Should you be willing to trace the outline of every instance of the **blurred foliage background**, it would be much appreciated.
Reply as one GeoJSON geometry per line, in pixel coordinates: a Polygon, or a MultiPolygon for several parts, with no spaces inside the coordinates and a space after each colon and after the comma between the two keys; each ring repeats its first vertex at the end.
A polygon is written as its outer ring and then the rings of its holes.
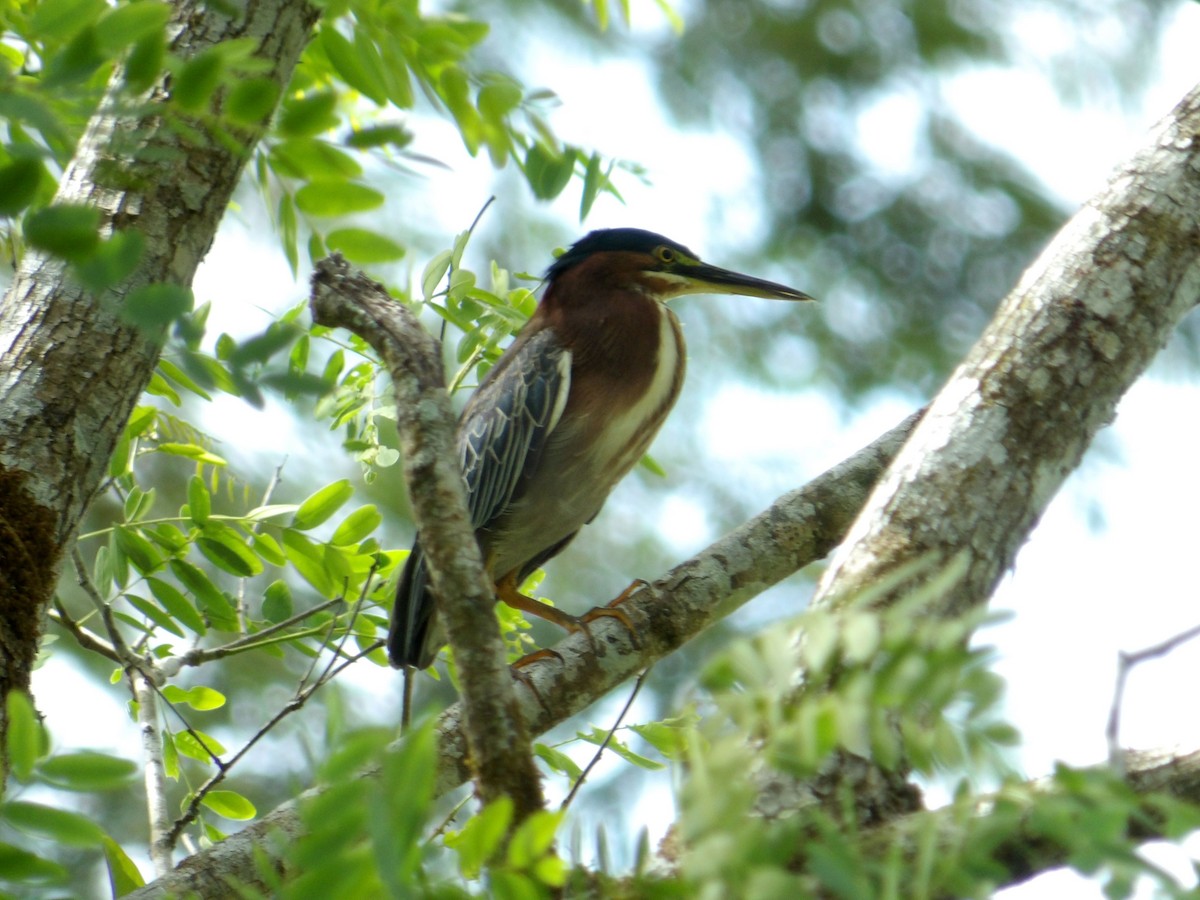
{"type": "MultiPolygon", "coordinates": [[[[1050,95],[1066,117],[1103,112],[1119,123],[1146,122],[1146,90],[1160,77],[1160,53],[1169,27],[1200,28],[1181,2],[1037,0],[692,0],[664,9],[641,0],[622,6],[597,0],[437,3],[438,12],[487,23],[489,32],[473,50],[480,69],[502,73],[528,93],[533,134],[545,121],[567,148],[582,148],[570,167],[578,176],[557,199],[541,199],[527,154],[488,163],[486,142],[465,149],[440,100],[415,91],[411,109],[372,115],[371,124],[395,129],[389,142],[363,157],[364,180],[388,200],[380,209],[341,222],[387,235],[404,256],[368,268],[419,300],[427,261],[448,248],[493,193],[461,261],[485,285],[492,259],[512,273],[506,286],[533,288],[551,253],[591,227],[632,225],[660,230],[714,263],[794,284],[822,301],[803,310],[724,298],[681,303],[692,366],[680,406],[652,452],[665,477],[642,468],[621,487],[597,522],[549,570],[542,592],[573,611],[613,597],[633,577],[653,577],[875,435],[838,427],[868,408],[899,416],[934,392],[1045,242],[1084,196],[1077,185],[1052,184],[978,124],[993,104],[1003,121],[1019,121],[1026,106],[1035,132],[1050,95]],[[746,396],[772,414],[764,435],[737,434],[744,446],[798,447],[745,454],[714,417],[746,396]],[[611,191],[597,188],[588,168],[608,173],[611,191]]],[[[185,398],[177,416],[200,425],[237,470],[213,496],[214,511],[262,495],[278,466],[283,476],[271,502],[298,503],[321,484],[343,476],[386,515],[376,538],[387,550],[406,547],[412,531],[397,468],[365,468],[349,459],[317,400],[299,393],[288,402],[268,389],[261,413],[238,399],[185,398]]],[[[196,288],[197,301],[213,303],[204,350],[219,331],[244,342],[305,298],[307,221],[281,220],[253,166],[196,288]]],[[[399,676],[365,662],[323,691],[322,699],[271,733],[230,782],[264,811],[295,794],[332,734],[352,726],[397,720],[399,676]]],[[[633,716],[639,722],[667,715],[696,690],[695,671],[733,630],[754,628],[804,607],[812,572],[795,577],[654,670],[633,716]]],[[[246,734],[292,695],[298,662],[257,656],[232,659],[206,673],[208,683],[230,697],[255,698],[204,713],[205,732],[246,734]]],[[[579,805],[581,821],[609,827],[617,856],[627,854],[646,809],[666,803],[667,787],[655,772],[613,763],[592,780],[579,805]]],[[[57,672],[39,673],[56,730],[54,689],[81,676],[102,695],[113,665],[60,638],[53,648],[57,672]]],[[[168,509],[188,502],[188,462],[159,459],[150,475],[168,509]]],[[[89,811],[122,834],[136,832],[139,807],[103,802],[89,811]]],[[[625,698],[615,698],[550,738],[549,744],[610,720],[625,698]]],[[[441,709],[455,696],[447,681],[423,680],[419,698],[426,710],[441,709]]],[[[85,533],[121,520],[116,502],[95,504],[85,533]]],[[[1102,171],[1122,158],[1123,148],[1103,145],[1080,168],[1102,171]]],[[[1192,318],[1179,344],[1194,367],[1198,323],[1192,318]]],[[[183,366],[191,349],[185,334],[166,353],[183,366]]],[[[308,371],[319,371],[332,349],[314,344],[308,371]]],[[[457,334],[447,333],[447,370],[458,369],[457,334]]],[[[94,731],[77,738],[84,745],[110,745],[115,736],[94,731]]],[[[384,415],[376,438],[387,448],[396,444],[384,415]]],[[[344,95],[338,116],[360,113],[344,95]]],[[[330,130],[346,136],[345,119],[333,117],[330,130]]]]}

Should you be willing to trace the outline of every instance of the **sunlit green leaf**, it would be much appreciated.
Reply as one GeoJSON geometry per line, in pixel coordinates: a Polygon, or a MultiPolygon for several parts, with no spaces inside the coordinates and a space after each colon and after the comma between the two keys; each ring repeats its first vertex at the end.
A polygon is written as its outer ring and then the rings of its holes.
{"type": "Polygon", "coordinates": [[[330,539],[331,544],[342,546],[354,544],[364,539],[374,531],[382,521],[382,515],[374,505],[366,505],[349,514],[339,525],[330,539]]]}
{"type": "Polygon", "coordinates": [[[235,820],[247,820],[253,818],[257,813],[253,804],[243,796],[235,792],[226,790],[213,790],[205,794],[201,802],[205,806],[225,818],[235,820]]]}
{"type": "Polygon", "coordinates": [[[122,848],[109,838],[105,837],[104,841],[105,857],[114,898],[120,897],[137,889],[144,886],[145,882],[139,870],[122,848]]]}
{"type": "Polygon", "coordinates": [[[344,228],[332,231],[325,237],[329,248],[340,252],[350,261],[366,265],[392,261],[402,258],[406,248],[387,237],[371,230],[359,228],[344,228]]]}
{"type": "Polygon", "coordinates": [[[225,747],[213,737],[193,727],[190,731],[182,731],[175,734],[174,738],[177,750],[181,754],[188,757],[208,764],[212,764],[212,755],[221,756],[226,753],[225,747]]]}
{"type": "Polygon", "coordinates": [[[197,685],[186,690],[176,685],[167,684],[163,687],[162,692],[164,697],[173,703],[186,704],[199,711],[207,711],[225,706],[226,697],[218,691],[209,687],[197,685]]]}
{"type": "Polygon", "coordinates": [[[460,870],[466,878],[476,878],[484,866],[499,849],[513,816],[513,805],[510,797],[502,796],[488,805],[468,821],[462,830],[456,833],[448,833],[445,840],[446,845],[458,853],[460,870]]]}
{"type": "Polygon", "coordinates": [[[225,460],[202,447],[194,444],[173,442],[159,443],[155,448],[158,452],[189,458],[200,462],[222,466],[226,465],[225,460]]]}
{"type": "Polygon", "coordinates": [[[306,530],[316,527],[328,519],[354,495],[354,489],[348,480],[343,479],[327,485],[311,495],[301,503],[293,518],[293,527],[306,530]]]}
{"type": "Polygon", "coordinates": [[[368,211],[377,208],[383,204],[385,197],[380,191],[358,182],[348,181],[322,181],[309,182],[297,191],[295,198],[298,208],[310,215],[321,217],[333,217],[368,211]]]}

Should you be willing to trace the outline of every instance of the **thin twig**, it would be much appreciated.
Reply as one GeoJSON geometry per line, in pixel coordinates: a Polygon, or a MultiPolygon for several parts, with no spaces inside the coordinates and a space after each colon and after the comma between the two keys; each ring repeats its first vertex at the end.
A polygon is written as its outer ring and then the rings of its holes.
{"type": "Polygon", "coordinates": [[[1127,678],[1133,667],[1148,660],[1164,656],[1183,644],[1200,636],[1200,624],[1160,643],[1133,653],[1119,652],[1117,676],[1106,731],[1110,765],[1120,774],[1124,774],[1124,755],[1121,750],[1119,737],[1121,708],[1127,678]]]}
{"type": "Polygon", "coordinates": [[[560,810],[567,809],[590,773],[598,763],[639,693],[652,667],[646,668],[639,674],[626,702],[604,739],[560,806],[560,810]]]}
{"type": "Polygon", "coordinates": [[[132,667],[127,670],[137,708],[137,721],[141,736],[143,759],[143,771],[150,831],[150,854],[156,875],[160,877],[170,872],[173,867],[173,841],[168,837],[169,821],[163,748],[158,722],[157,687],[138,667],[132,667]]]}
{"type": "MultiPolygon", "coordinates": [[[[344,603],[344,598],[339,596],[296,614],[284,620],[215,648],[196,648],[178,656],[168,658],[160,663],[160,668],[169,676],[173,676],[184,667],[194,667],[238,653],[255,649],[268,643],[275,642],[267,639],[280,632],[332,607],[344,603]]],[[[286,635],[285,639],[290,640],[297,635],[286,635]]]]}
{"type": "MultiPolygon", "coordinates": [[[[245,593],[246,579],[239,579],[237,598],[236,611],[240,633],[246,634],[248,626],[246,615],[245,593]]],[[[276,467],[264,490],[260,506],[267,506],[275,490],[280,483],[282,470],[287,461],[286,455],[283,461],[276,467]]],[[[252,525],[249,530],[251,534],[257,534],[263,523],[260,519],[252,525]]]]}
{"type": "Polygon", "coordinates": [[[183,831],[198,815],[204,797],[224,780],[231,768],[237,763],[272,729],[286,717],[302,708],[317,690],[337,677],[344,669],[383,646],[383,642],[379,641],[345,660],[342,664],[331,670],[318,681],[297,691],[293,698],[271,717],[247,742],[242,748],[219,767],[217,771],[195,791],[186,810],[174,823],[168,833],[168,838],[173,845],[183,831]]]}
{"type": "Polygon", "coordinates": [[[78,644],[85,649],[90,650],[118,664],[122,664],[123,660],[109,643],[85,630],[82,625],[73,619],[62,604],[60,598],[55,596],[53,600],[54,612],[50,613],[50,619],[58,624],[72,634],[78,644]]]}
{"type": "Polygon", "coordinates": [[[441,823],[427,838],[425,842],[426,846],[431,845],[433,841],[447,829],[467,803],[472,799],[473,795],[468,792],[451,810],[441,823]]]}
{"type": "Polygon", "coordinates": [[[79,584],[96,608],[105,627],[112,647],[122,664],[128,666],[136,664],[138,660],[128,647],[114,620],[110,604],[106,602],[92,582],[87,572],[86,565],[77,546],[72,548],[72,558],[79,584]]]}

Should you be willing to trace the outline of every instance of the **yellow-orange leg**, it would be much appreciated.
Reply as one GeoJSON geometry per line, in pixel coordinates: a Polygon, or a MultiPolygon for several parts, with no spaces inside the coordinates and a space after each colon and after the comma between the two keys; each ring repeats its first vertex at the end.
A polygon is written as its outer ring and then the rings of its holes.
{"type": "MultiPolygon", "coordinates": [[[[616,607],[647,584],[644,580],[635,580],[622,594],[605,606],[595,608],[581,616],[575,616],[523,594],[517,589],[515,573],[509,573],[496,584],[497,597],[508,606],[553,623],[570,632],[582,630],[592,647],[593,651],[597,649],[594,639],[586,624],[600,617],[615,618],[623,624],[630,633],[635,646],[640,646],[633,623],[625,612],[616,607]]],[[[529,655],[536,658],[524,657],[519,663],[536,661],[537,653],[529,655]]]]}

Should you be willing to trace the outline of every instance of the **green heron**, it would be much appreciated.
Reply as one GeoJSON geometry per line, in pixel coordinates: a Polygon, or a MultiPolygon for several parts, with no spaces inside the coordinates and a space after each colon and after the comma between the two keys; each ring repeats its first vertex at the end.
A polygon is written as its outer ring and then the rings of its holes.
{"type": "MultiPolygon", "coordinates": [[[[645,453],[680,393],[685,371],[685,346],[679,322],[665,301],[690,293],[721,293],[791,300],[812,299],[802,291],[702,263],[689,249],[658,234],[635,228],[592,231],[548,267],[545,292],[538,308],[471,397],[459,420],[457,442],[473,527],[499,601],[573,631],[596,615],[613,614],[604,607],[578,618],[519,592],[525,579],[570,543],[579,530],[596,517],[611,490],[645,453]]],[[[445,641],[418,536],[401,576],[388,639],[388,656],[394,667],[429,667],[445,641]]]]}

